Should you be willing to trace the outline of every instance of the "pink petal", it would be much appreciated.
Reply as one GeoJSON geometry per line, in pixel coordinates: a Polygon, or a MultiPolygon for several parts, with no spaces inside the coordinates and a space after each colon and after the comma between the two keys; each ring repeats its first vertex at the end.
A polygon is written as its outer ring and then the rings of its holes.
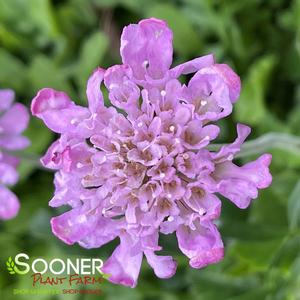
{"type": "Polygon", "coordinates": [[[134,77],[139,80],[143,80],[146,74],[147,75],[154,79],[161,79],[168,70],[172,62],[172,57],[173,51],[172,42],[173,36],[172,32],[164,21],[153,18],[143,20],[137,24],[132,24],[124,28],[121,38],[121,48],[120,50],[123,63],[128,65],[132,68],[134,77]]]}
{"type": "Polygon", "coordinates": [[[22,132],[27,128],[29,120],[29,114],[27,108],[23,105],[19,103],[16,103],[0,117],[0,131],[1,133],[14,134],[18,134],[22,132]]]}
{"type": "Polygon", "coordinates": [[[32,102],[31,107],[32,114],[43,120],[47,127],[55,132],[62,133],[76,130],[76,125],[83,119],[89,116],[89,113],[87,109],[76,105],[72,102],[68,96],[63,92],[56,91],[49,88],[44,89],[40,90],[32,102]]]}
{"type": "Polygon", "coordinates": [[[98,108],[103,106],[104,104],[103,96],[101,90],[100,91],[100,86],[103,80],[105,70],[101,68],[97,68],[90,77],[87,84],[87,89],[86,91],[89,104],[89,108],[91,112],[95,112],[99,109],[98,108]]]}
{"type": "Polygon", "coordinates": [[[166,279],[172,277],[176,273],[177,265],[176,261],[171,257],[173,256],[158,256],[153,252],[155,251],[145,250],[144,253],[147,259],[148,264],[152,267],[157,277],[166,279]]]}
{"type": "Polygon", "coordinates": [[[0,111],[4,111],[8,109],[10,107],[14,100],[15,94],[13,90],[7,89],[4,89],[0,90],[0,111]]]}
{"type": "Polygon", "coordinates": [[[7,220],[15,217],[18,213],[20,206],[19,200],[17,199],[16,195],[4,186],[0,186],[0,219],[5,220],[7,220]]]}

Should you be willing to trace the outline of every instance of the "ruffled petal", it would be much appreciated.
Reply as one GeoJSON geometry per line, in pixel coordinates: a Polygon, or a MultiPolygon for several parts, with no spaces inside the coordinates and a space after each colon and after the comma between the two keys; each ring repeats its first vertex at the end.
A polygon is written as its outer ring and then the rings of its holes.
{"type": "Polygon", "coordinates": [[[111,100],[112,104],[119,108],[123,109],[130,115],[137,113],[138,104],[138,100],[140,96],[140,92],[138,86],[129,79],[132,77],[132,73],[131,69],[127,66],[123,65],[115,65],[115,66],[108,68],[105,73],[104,82],[106,86],[109,91],[109,99],[111,100]]]}
{"type": "Polygon", "coordinates": [[[214,64],[212,67],[201,70],[203,74],[217,74],[222,77],[227,86],[228,86],[230,99],[231,99],[232,103],[235,103],[239,97],[241,88],[241,83],[240,78],[228,65],[224,64],[214,64]]]}
{"type": "Polygon", "coordinates": [[[217,165],[213,176],[217,182],[217,186],[216,190],[221,194],[226,197],[239,207],[243,209],[248,207],[252,199],[258,198],[258,189],[263,189],[269,186],[272,181],[272,177],[269,171],[269,166],[273,157],[269,154],[264,154],[255,161],[248,163],[241,167],[237,166],[231,162],[225,162],[217,165]]]}
{"type": "Polygon", "coordinates": [[[200,57],[194,59],[179,65],[175,67],[170,70],[169,74],[171,78],[177,78],[181,75],[183,75],[197,72],[198,71],[203,68],[210,66],[214,64],[214,56],[211,54],[210,54],[200,57]]]}
{"type": "Polygon", "coordinates": [[[135,244],[129,235],[124,233],[120,236],[121,244],[117,247],[109,258],[104,264],[102,271],[107,274],[110,274],[109,281],[117,284],[121,284],[133,288],[137,285],[137,281],[141,266],[143,255],[143,251],[138,249],[139,246],[135,244]]]}
{"type": "Polygon", "coordinates": [[[75,105],[65,93],[48,88],[43,88],[45,89],[40,90],[32,102],[31,107],[32,114],[43,120],[47,127],[55,132],[60,133],[71,132],[76,130],[76,125],[83,119],[88,117],[90,113],[86,108],[79,106],[75,105]]]}
{"type": "Polygon", "coordinates": [[[172,62],[173,49],[172,44],[173,35],[172,32],[164,21],[153,18],[143,20],[137,24],[132,24],[124,28],[121,38],[121,48],[120,50],[123,63],[128,65],[132,68],[134,77],[139,80],[144,80],[146,75],[154,79],[161,79],[169,69],[172,62]]]}
{"type": "Polygon", "coordinates": [[[75,208],[57,217],[52,218],[51,221],[52,230],[53,234],[63,241],[67,244],[71,245],[83,239],[94,230],[97,223],[98,216],[94,214],[92,215],[86,212],[81,208],[75,208]]]}
{"type": "Polygon", "coordinates": [[[97,68],[93,73],[88,80],[86,92],[89,104],[89,108],[92,113],[93,113],[97,111],[99,107],[103,107],[104,103],[103,97],[102,93],[100,89],[100,86],[103,80],[105,70],[101,68],[97,68]]]}
{"type": "Polygon", "coordinates": [[[176,273],[177,265],[176,261],[174,260],[172,256],[159,256],[154,253],[154,251],[146,250],[144,253],[146,257],[148,263],[153,269],[156,276],[160,278],[166,279],[171,277],[176,273]]]}
{"type": "Polygon", "coordinates": [[[190,259],[190,266],[194,268],[200,268],[204,267],[208,265],[217,263],[223,259],[224,253],[224,247],[221,238],[220,234],[217,229],[215,225],[209,222],[198,224],[196,230],[191,230],[188,226],[182,225],[179,227],[176,233],[180,250],[190,259]]]}
{"type": "Polygon", "coordinates": [[[218,152],[214,153],[211,155],[214,161],[219,163],[221,162],[228,161],[226,160],[231,161],[234,157],[235,154],[239,153],[242,145],[250,133],[251,132],[251,128],[245,125],[241,124],[237,124],[237,137],[233,143],[223,146],[218,152]]]}
{"type": "Polygon", "coordinates": [[[190,104],[194,105],[196,117],[201,120],[209,121],[213,121],[218,120],[227,116],[232,112],[232,104],[230,99],[228,87],[221,76],[217,74],[208,74],[204,71],[212,67],[202,69],[195,74],[190,81],[188,85],[183,92],[183,98],[190,104]]]}

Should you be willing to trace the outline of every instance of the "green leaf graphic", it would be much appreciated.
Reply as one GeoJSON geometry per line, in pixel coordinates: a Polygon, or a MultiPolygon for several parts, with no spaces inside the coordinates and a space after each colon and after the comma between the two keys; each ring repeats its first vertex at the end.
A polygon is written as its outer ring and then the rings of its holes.
{"type": "Polygon", "coordinates": [[[14,269],[14,266],[15,264],[11,257],[10,256],[6,262],[7,270],[8,270],[10,274],[14,274],[16,273],[14,269]]]}

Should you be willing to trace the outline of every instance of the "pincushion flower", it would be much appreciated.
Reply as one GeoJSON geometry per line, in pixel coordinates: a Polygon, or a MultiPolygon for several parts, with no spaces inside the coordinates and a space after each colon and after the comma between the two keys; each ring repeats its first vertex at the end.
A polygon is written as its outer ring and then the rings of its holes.
{"type": "Polygon", "coordinates": [[[12,151],[20,150],[26,148],[29,144],[29,140],[20,134],[27,128],[29,118],[29,114],[25,106],[19,103],[13,104],[14,98],[14,93],[12,90],[4,89],[0,91],[0,219],[5,220],[10,219],[16,216],[19,210],[20,205],[17,196],[6,187],[15,184],[18,180],[18,174],[16,168],[20,161],[19,158],[15,157],[12,151]]]}
{"type": "Polygon", "coordinates": [[[143,255],[158,277],[167,278],[173,276],[176,270],[176,263],[171,256],[157,255],[162,248],[158,245],[159,234],[176,234],[180,250],[187,256],[191,267],[200,268],[223,260],[224,246],[214,221],[220,217],[221,203],[217,195],[223,195],[239,207],[246,208],[258,195],[258,190],[268,187],[272,179],[268,169],[272,158],[268,153],[243,166],[237,166],[232,160],[251,131],[248,126],[237,124],[237,138],[232,144],[226,145],[216,152],[209,151],[207,146],[219,135],[219,127],[211,123],[232,113],[232,105],[238,99],[240,91],[240,78],[225,64],[216,64],[212,55],[200,57],[172,68],[172,33],[164,21],[152,18],[124,28],[121,38],[122,65],[116,65],[105,70],[98,67],[87,82],[88,108],[76,105],[65,93],[47,88],[40,90],[32,102],[32,113],[43,121],[53,131],[60,134],[60,138],[52,144],[41,160],[44,166],[57,171],[55,175],[55,193],[49,204],[53,207],[69,205],[72,209],[51,220],[52,230],[55,235],[69,245],[76,243],[86,248],[97,248],[119,237],[120,244],[104,264],[103,271],[110,274],[109,281],[132,287],[136,286],[143,255]],[[107,88],[111,106],[106,108],[100,88],[101,83],[107,88]],[[187,85],[180,83],[179,77],[185,74],[194,74],[187,85]]]}

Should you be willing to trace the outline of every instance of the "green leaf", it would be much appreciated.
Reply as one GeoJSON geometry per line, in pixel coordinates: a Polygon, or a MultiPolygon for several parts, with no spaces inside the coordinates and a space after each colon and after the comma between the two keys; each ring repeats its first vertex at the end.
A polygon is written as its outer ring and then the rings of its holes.
{"type": "Polygon", "coordinates": [[[276,61],[272,55],[263,57],[258,60],[252,65],[246,78],[243,82],[241,95],[239,100],[235,106],[234,114],[237,121],[247,123],[251,125],[256,125],[260,123],[263,119],[266,113],[265,94],[267,90],[267,86],[270,75],[276,61]]]}
{"type": "Polygon", "coordinates": [[[197,35],[196,31],[189,21],[186,15],[179,9],[175,6],[171,4],[166,3],[162,4],[155,4],[149,7],[146,14],[150,17],[155,17],[161,19],[166,20],[169,26],[172,30],[174,35],[174,49],[180,54],[185,55],[189,55],[192,53],[198,52],[201,47],[201,37],[197,35]]]}
{"type": "Polygon", "coordinates": [[[76,71],[75,76],[76,76],[76,80],[81,88],[81,96],[85,95],[86,82],[89,77],[94,69],[101,64],[105,54],[108,47],[108,39],[104,33],[98,31],[91,34],[84,42],[80,51],[80,55],[78,63],[76,67],[76,71]]]}
{"type": "Polygon", "coordinates": [[[288,212],[288,219],[291,231],[292,230],[293,230],[300,227],[300,180],[299,180],[294,189],[288,201],[288,208],[287,206],[288,212]]]}
{"type": "Polygon", "coordinates": [[[64,91],[68,93],[71,98],[73,95],[73,90],[70,85],[67,78],[68,74],[61,68],[56,65],[52,60],[47,57],[43,55],[39,55],[34,58],[30,67],[28,71],[28,78],[31,84],[31,91],[33,92],[33,96],[39,89],[46,87],[50,87],[55,89],[64,91]]]}
{"type": "Polygon", "coordinates": [[[25,67],[21,61],[17,58],[2,48],[0,48],[0,80],[1,86],[4,86],[8,88],[12,88],[15,90],[19,91],[23,89],[24,88],[25,80],[25,67]]]}

